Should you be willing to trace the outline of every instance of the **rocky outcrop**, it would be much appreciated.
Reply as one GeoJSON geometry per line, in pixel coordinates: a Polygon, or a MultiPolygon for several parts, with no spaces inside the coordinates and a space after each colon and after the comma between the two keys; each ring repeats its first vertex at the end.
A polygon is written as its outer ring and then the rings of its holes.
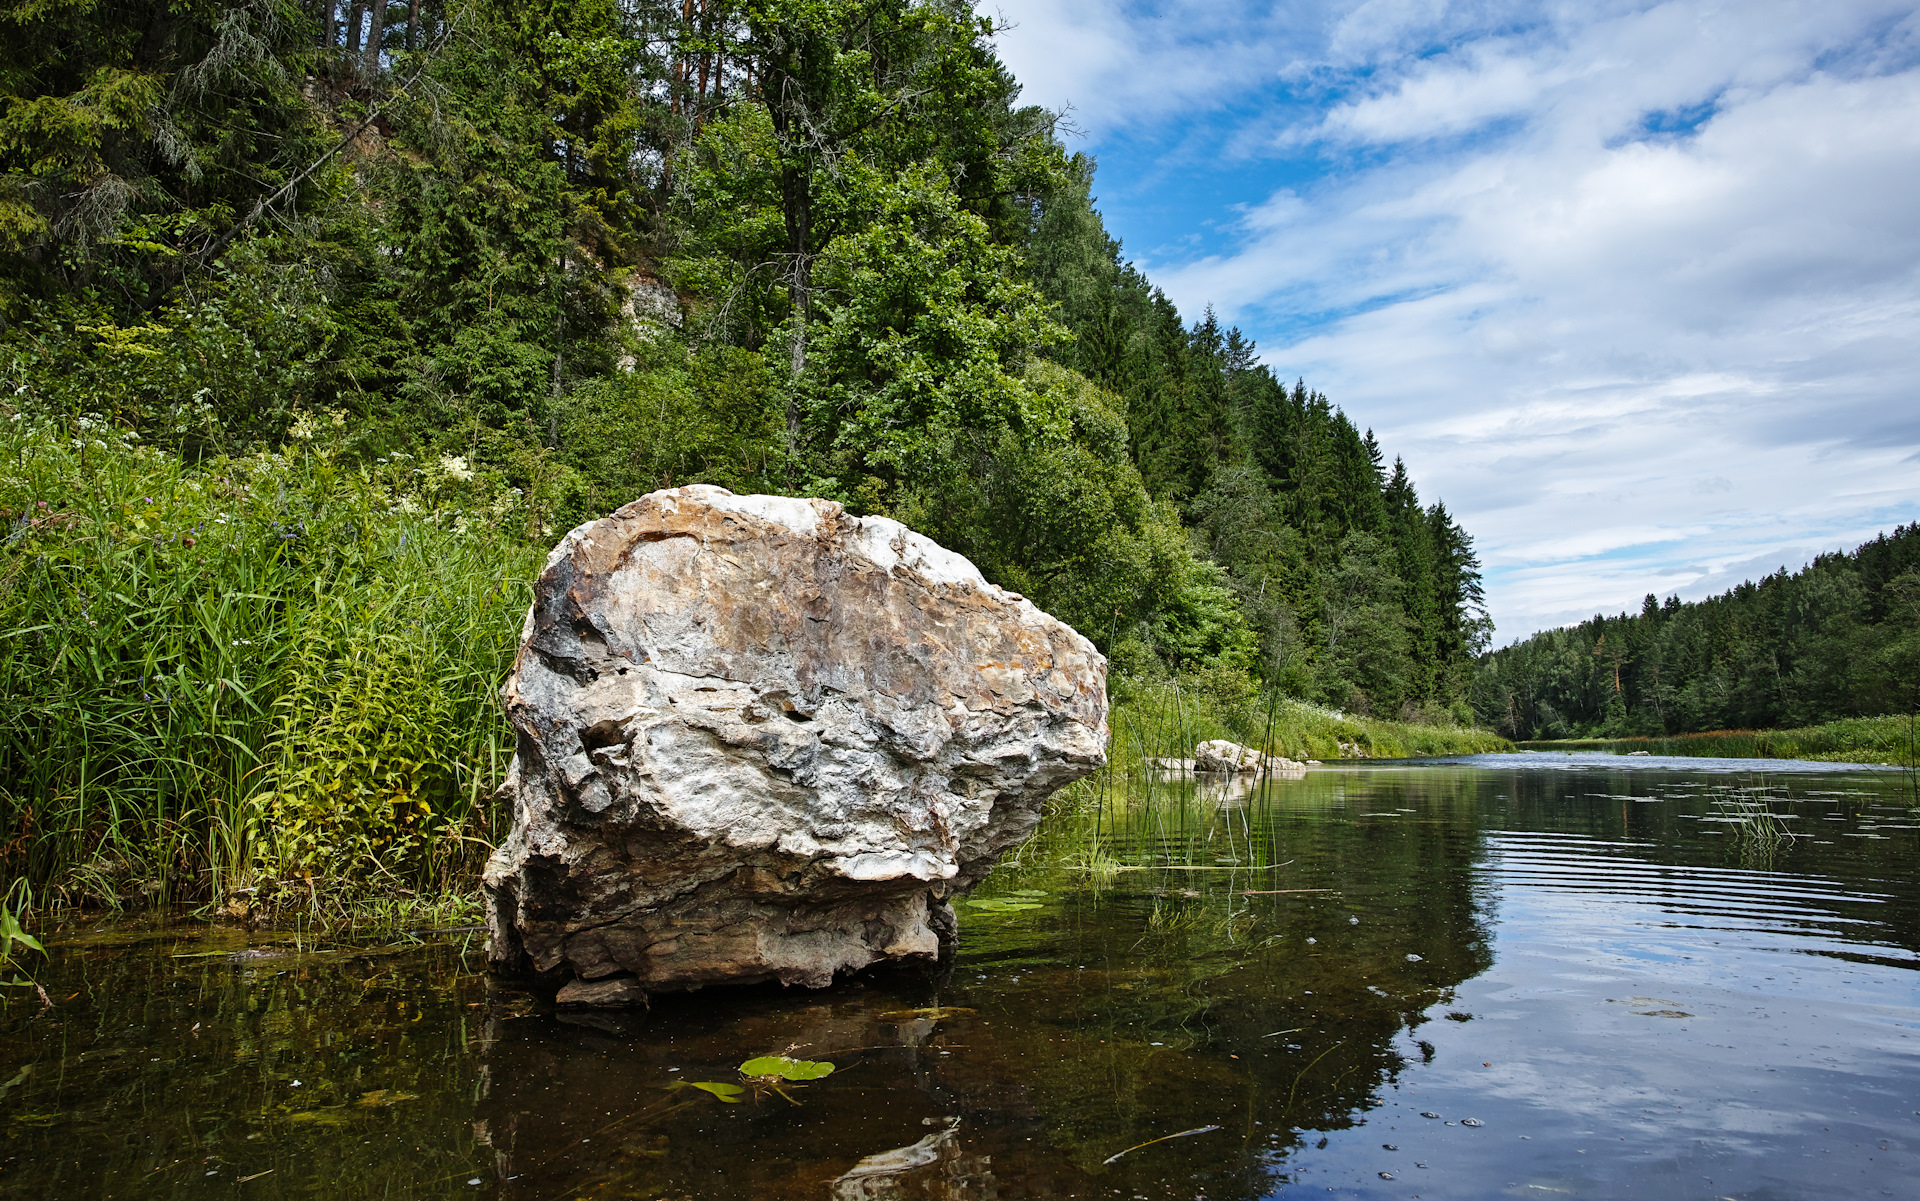
{"type": "Polygon", "coordinates": [[[1257,750],[1226,740],[1207,740],[1196,745],[1193,761],[1194,770],[1201,772],[1263,772],[1269,775],[1286,777],[1305,776],[1306,765],[1280,756],[1264,755],[1257,750]]]}
{"type": "Polygon", "coordinates": [[[486,866],[492,964],[501,971],[537,973],[560,985],[562,1003],[629,1004],[654,991],[772,980],[816,987],[880,960],[933,960],[956,927],[946,898],[971,887],[1037,824],[1045,796],[1103,763],[1107,740],[1104,660],[1086,639],[1018,595],[989,584],[971,563],[891,520],[852,517],[834,502],[754,496],[697,485],[654,493],[567,534],[545,563],[504,700],[518,740],[505,791],[513,798],[514,828],[486,866]]]}

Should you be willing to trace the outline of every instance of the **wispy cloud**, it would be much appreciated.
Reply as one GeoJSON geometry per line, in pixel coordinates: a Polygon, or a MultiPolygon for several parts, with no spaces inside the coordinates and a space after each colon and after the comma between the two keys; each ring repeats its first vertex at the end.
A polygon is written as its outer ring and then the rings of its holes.
{"type": "Polygon", "coordinates": [[[1870,0],[1464,5],[1425,0],[1372,0],[1267,18],[1180,8],[1145,15],[1040,4],[1037,12],[1086,16],[1104,58],[1082,71],[1064,33],[1028,64],[1016,31],[1008,57],[1039,92],[1070,84],[1105,172],[1149,169],[1122,161],[1153,122],[1198,168],[1190,126],[1208,131],[1219,190],[1254,188],[1254,203],[1191,213],[1226,225],[1204,253],[1172,252],[1164,229],[1128,240],[1159,249],[1148,270],[1187,311],[1210,302],[1257,337],[1276,369],[1308,377],[1405,458],[1426,495],[1443,497],[1479,540],[1503,637],[1659,593],[1724,587],[1731,566],[1835,545],[1920,514],[1920,22],[1913,4],[1870,0]],[[1168,80],[1156,103],[1134,99],[1149,78],[1168,80]]]}

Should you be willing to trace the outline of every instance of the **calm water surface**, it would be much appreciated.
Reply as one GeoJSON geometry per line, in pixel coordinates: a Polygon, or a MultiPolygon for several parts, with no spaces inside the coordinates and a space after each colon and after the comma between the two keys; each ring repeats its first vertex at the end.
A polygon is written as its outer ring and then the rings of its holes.
{"type": "Polygon", "coordinates": [[[565,1014],[482,974],[479,934],[416,932],[329,942],[199,925],[76,924],[49,937],[51,1012],[11,995],[0,1050],[1,1197],[995,1198],[1253,1198],[1265,1196],[1707,1198],[1920,1197],[1920,810],[1898,773],[1772,763],[1513,754],[1442,763],[1346,765],[1252,790],[1165,782],[1049,819],[1040,836],[962,908],[963,951],[947,976],[873,975],[818,994],[766,989],[665,998],[635,1016],[565,1014]],[[827,1079],[728,1105],[682,1081],[737,1082],[742,1059],[782,1051],[838,1065],[827,1079]]]}

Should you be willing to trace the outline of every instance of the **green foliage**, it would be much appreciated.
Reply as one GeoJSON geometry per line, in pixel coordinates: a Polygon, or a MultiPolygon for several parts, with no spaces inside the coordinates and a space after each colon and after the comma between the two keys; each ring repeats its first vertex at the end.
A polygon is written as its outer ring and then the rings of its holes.
{"type": "Polygon", "coordinates": [[[808,456],[819,464],[816,491],[884,512],[904,489],[942,489],[955,467],[950,451],[959,435],[994,441],[1005,435],[1058,442],[1068,435],[1066,414],[1029,388],[1020,372],[1027,355],[1065,333],[1047,317],[1038,292],[1018,278],[1018,257],[1012,249],[991,244],[985,221],[961,208],[942,174],[913,168],[899,181],[873,185],[879,214],[865,229],[835,241],[821,257],[813,277],[822,323],[811,339],[808,364],[792,385],[800,393],[808,456]]]}
{"type": "MultiPolygon", "coordinates": [[[[93,288],[121,316],[149,309],[182,279],[190,260],[214,243],[262,191],[279,189],[316,151],[324,137],[300,91],[311,48],[309,27],[295,6],[274,0],[227,6],[201,0],[164,4],[148,0],[16,4],[0,21],[0,316],[17,321],[27,300],[52,300],[93,288]]],[[[292,190],[295,201],[314,199],[312,183],[292,190]]]]}
{"type": "Polygon", "coordinates": [[[783,403],[759,354],[720,345],[692,355],[677,343],[663,340],[660,345],[642,349],[642,362],[577,388],[560,407],[559,426],[563,463],[570,469],[573,493],[567,498],[558,528],[603,515],[653,490],[693,482],[718,484],[740,493],[779,491],[787,462],[781,443],[783,403]]]}

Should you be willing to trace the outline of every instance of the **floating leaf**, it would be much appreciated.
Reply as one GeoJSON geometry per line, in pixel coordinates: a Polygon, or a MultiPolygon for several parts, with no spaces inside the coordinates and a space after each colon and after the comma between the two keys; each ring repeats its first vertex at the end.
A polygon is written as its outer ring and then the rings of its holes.
{"type": "Polygon", "coordinates": [[[738,1068],[742,1074],[749,1077],[775,1077],[791,1081],[813,1080],[825,1077],[834,1071],[835,1065],[830,1062],[800,1060],[784,1056],[764,1056],[746,1061],[738,1068]]]}
{"type": "Polygon", "coordinates": [[[719,1100],[726,1103],[737,1103],[745,1090],[741,1085],[721,1082],[701,1081],[689,1081],[685,1083],[690,1087],[708,1092],[719,1100]]]}
{"type": "Polygon", "coordinates": [[[922,1008],[900,1010],[881,1013],[881,1018],[886,1021],[941,1020],[954,1017],[975,1015],[976,1010],[962,1007],[935,1006],[922,1008]]]}

